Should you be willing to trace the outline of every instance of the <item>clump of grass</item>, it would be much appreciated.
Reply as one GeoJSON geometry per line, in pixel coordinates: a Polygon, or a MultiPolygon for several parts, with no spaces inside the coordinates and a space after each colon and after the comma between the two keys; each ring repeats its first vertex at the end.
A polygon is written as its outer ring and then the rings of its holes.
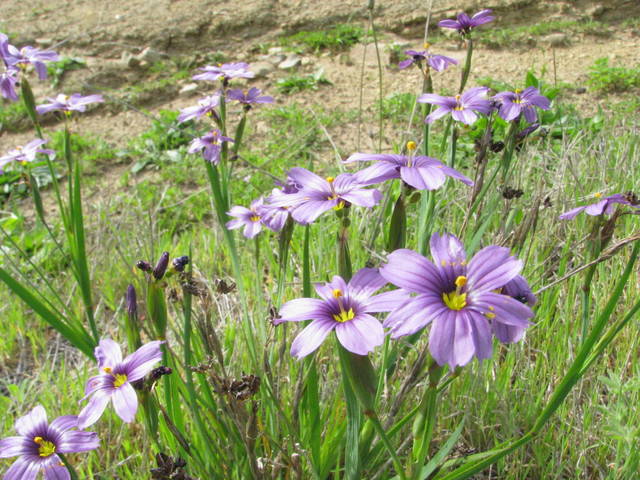
{"type": "Polygon", "coordinates": [[[395,123],[401,123],[407,121],[416,101],[416,96],[410,93],[403,92],[401,93],[394,94],[383,99],[382,106],[382,114],[383,118],[392,120],[395,123]]]}
{"type": "Polygon", "coordinates": [[[295,34],[281,38],[280,43],[284,46],[300,46],[305,50],[318,52],[323,50],[338,51],[347,49],[361,40],[364,35],[364,30],[360,27],[348,24],[340,24],[328,30],[314,31],[301,31],[295,34]]]}
{"type": "Polygon", "coordinates": [[[51,80],[51,85],[55,88],[59,86],[65,74],[70,71],[79,69],[86,68],[86,62],[80,58],[62,57],[58,62],[50,62],[47,66],[48,75],[51,80]]]}
{"type": "Polygon", "coordinates": [[[640,64],[630,68],[619,66],[610,66],[607,58],[601,58],[596,60],[594,64],[590,68],[587,82],[589,86],[598,91],[604,93],[609,93],[624,92],[632,88],[636,88],[640,87],[640,64]]]}
{"type": "Polygon", "coordinates": [[[0,131],[13,132],[18,132],[30,125],[26,108],[22,102],[14,102],[3,105],[0,109],[0,131]]]}
{"type": "Polygon", "coordinates": [[[320,72],[316,73],[318,74],[302,76],[298,75],[293,75],[282,79],[277,82],[276,87],[279,92],[283,94],[290,94],[306,90],[316,90],[319,85],[331,85],[331,82],[320,72]]]}

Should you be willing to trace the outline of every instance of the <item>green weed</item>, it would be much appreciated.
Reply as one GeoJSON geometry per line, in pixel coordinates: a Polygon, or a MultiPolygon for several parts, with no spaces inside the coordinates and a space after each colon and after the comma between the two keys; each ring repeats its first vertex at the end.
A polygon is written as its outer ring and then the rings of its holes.
{"type": "Polygon", "coordinates": [[[631,89],[640,87],[640,64],[629,68],[618,66],[610,66],[608,58],[599,58],[590,68],[588,75],[587,84],[595,90],[604,93],[619,93],[626,92],[631,89]]]}
{"type": "Polygon", "coordinates": [[[289,36],[280,38],[280,44],[284,46],[293,47],[298,46],[307,51],[319,52],[323,50],[338,51],[347,49],[361,41],[364,35],[364,31],[361,27],[349,24],[339,24],[332,28],[320,31],[301,31],[289,36]]]}

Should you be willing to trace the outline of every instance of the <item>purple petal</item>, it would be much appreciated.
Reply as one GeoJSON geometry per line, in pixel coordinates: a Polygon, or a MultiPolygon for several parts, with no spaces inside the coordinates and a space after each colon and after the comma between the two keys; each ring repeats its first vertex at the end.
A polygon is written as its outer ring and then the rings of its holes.
{"type": "Polygon", "coordinates": [[[390,179],[399,178],[398,166],[385,162],[377,162],[377,163],[355,173],[354,175],[357,181],[364,186],[367,186],[383,182],[390,179]]]}
{"type": "Polygon", "coordinates": [[[410,66],[414,63],[414,59],[412,58],[401,61],[398,65],[399,70],[400,69],[404,69],[410,66]]]}
{"type": "Polygon", "coordinates": [[[381,275],[389,282],[410,292],[423,293],[435,292],[440,294],[440,276],[437,269],[431,262],[421,255],[411,250],[405,249],[400,249],[391,253],[388,257],[388,263],[384,265],[380,268],[381,275]]]}
{"type": "Polygon", "coordinates": [[[101,417],[111,398],[110,393],[100,390],[91,397],[88,404],[83,409],[78,416],[78,429],[84,429],[94,424],[101,417]]]}
{"type": "Polygon", "coordinates": [[[299,359],[300,359],[316,350],[335,327],[337,322],[330,320],[314,320],[299,333],[292,343],[291,350],[291,355],[299,359]]]}
{"type": "Polygon", "coordinates": [[[10,437],[6,437],[0,440],[0,458],[9,458],[23,455],[27,455],[33,451],[33,443],[32,439],[24,436],[12,436],[10,437]]]}
{"type": "Polygon", "coordinates": [[[360,189],[356,190],[352,190],[351,192],[340,194],[340,198],[341,198],[355,205],[370,208],[378,204],[382,198],[382,194],[376,189],[360,189]]]}
{"type": "Polygon", "coordinates": [[[523,337],[526,329],[523,327],[518,327],[495,322],[491,324],[493,332],[500,342],[505,343],[514,343],[520,341],[523,337]]]}
{"type": "Polygon", "coordinates": [[[321,319],[329,317],[330,318],[331,313],[327,304],[327,303],[319,299],[307,298],[299,298],[287,302],[279,309],[279,317],[274,320],[274,324],[279,324],[286,321],[291,321],[295,322],[313,319],[321,319]]]}
{"type": "Polygon", "coordinates": [[[382,344],[384,340],[384,331],[382,326],[378,320],[370,315],[366,314],[359,314],[353,320],[338,324],[335,328],[338,339],[344,348],[358,355],[366,355],[376,347],[382,344]]]}
{"type": "Polygon", "coordinates": [[[425,123],[433,123],[434,121],[439,119],[443,117],[452,111],[452,109],[447,107],[440,107],[434,111],[429,114],[425,119],[425,123]]]}
{"type": "Polygon", "coordinates": [[[125,383],[114,391],[112,396],[114,408],[117,414],[124,422],[129,423],[133,421],[138,407],[138,401],[136,393],[132,386],[128,383],[125,383]]]}
{"type": "Polygon", "coordinates": [[[527,320],[533,317],[534,313],[529,306],[509,296],[490,292],[485,292],[475,297],[474,295],[472,309],[481,314],[493,313],[492,321],[504,324],[524,328],[532,324],[527,320]]]}
{"type": "Polygon", "coordinates": [[[603,214],[608,204],[608,199],[602,199],[596,203],[589,205],[585,207],[585,213],[592,216],[595,216],[603,214]]]}
{"type": "Polygon", "coordinates": [[[291,214],[294,220],[304,225],[311,223],[317,219],[321,214],[331,209],[336,205],[336,201],[318,200],[314,200],[312,201],[308,201],[292,209],[291,214]]]}
{"type": "Polygon", "coordinates": [[[468,267],[468,286],[469,290],[477,290],[481,291],[490,290],[494,290],[500,288],[516,276],[522,269],[522,262],[515,257],[511,256],[509,249],[503,247],[493,246],[489,246],[479,251],[470,261],[468,267]]]}
{"type": "Polygon", "coordinates": [[[432,166],[415,166],[411,167],[400,167],[400,176],[406,183],[419,190],[434,190],[439,188],[444,184],[446,177],[440,168],[432,166]]]}
{"type": "Polygon", "coordinates": [[[378,269],[370,268],[362,268],[353,276],[349,282],[347,287],[350,297],[362,302],[365,301],[378,290],[388,283],[379,273],[378,269]]]}
{"type": "Polygon", "coordinates": [[[471,328],[471,334],[475,351],[475,356],[480,360],[490,358],[492,354],[492,332],[489,323],[484,316],[472,311],[464,311],[463,313],[467,321],[471,328]]]}
{"type": "Polygon", "coordinates": [[[66,416],[61,416],[53,420],[49,426],[49,430],[54,430],[60,435],[67,431],[77,427],[78,417],[74,415],[64,415],[66,416]]]}
{"type": "Polygon", "coordinates": [[[391,312],[384,322],[384,326],[391,328],[391,334],[392,338],[397,338],[402,336],[411,335],[424,328],[436,318],[446,314],[449,309],[444,305],[440,296],[432,294],[422,294],[410,299],[400,307],[391,312]]]}
{"type": "Polygon", "coordinates": [[[574,218],[587,207],[583,206],[580,206],[570,210],[560,215],[558,218],[564,220],[570,220],[574,218]]]}
{"type": "Polygon", "coordinates": [[[93,432],[80,431],[76,430],[70,430],[61,435],[57,445],[57,452],[65,454],[68,453],[73,453],[89,451],[98,448],[100,443],[97,434],[93,432]]]}
{"type": "Polygon", "coordinates": [[[66,467],[58,464],[58,465],[47,466],[44,470],[44,475],[46,480],[70,480],[70,474],[66,467]]]}
{"type": "Polygon", "coordinates": [[[453,286],[457,277],[464,274],[466,262],[466,253],[462,244],[455,236],[446,233],[442,235],[438,233],[434,233],[430,240],[430,251],[436,266],[440,272],[444,281],[448,285],[453,286]]]}
{"type": "Polygon", "coordinates": [[[4,474],[3,480],[35,480],[40,469],[40,463],[32,461],[30,457],[19,457],[4,474]]]}
{"type": "Polygon", "coordinates": [[[99,368],[109,367],[113,367],[122,362],[122,353],[119,345],[111,339],[100,339],[99,346],[95,348],[94,354],[98,362],[99,368]]]}
{"type": "Polygon", "coordinates": [[[124,359],[124,368],[129,382],[133,382],[142,378],[150,372],[156,363],[162,360],[162,351],[160,347],[164,342],[162,341],[153,341],[144,345],[124,359]]]}
{"type": "Polygon", "coordinates": [[[314,173],[304,168],[298,167],[294,167],[288,172],[288,176],[296,183],[303,186],[304,188],[309,187],[315,190],[323,191],[328,190],[328,182],[314,173]]]}
{"type": "Polygon", "coordinates": [[[371,297],[362,305],[364,311],[368,313],[389,312],[395,310],[406,302],[411,298],[408,291],[401,289],[391,290],[371,297]]]}
{"type": "Polygon", "coordinates": [[[44,431],[48,427],[47,415],[45,410],[40,404],[32,409],[29,413],[17,419],[15,423],[15,430],[21,435],[28,437],[33,437],[37,435],[37,433],[44,431]]]}

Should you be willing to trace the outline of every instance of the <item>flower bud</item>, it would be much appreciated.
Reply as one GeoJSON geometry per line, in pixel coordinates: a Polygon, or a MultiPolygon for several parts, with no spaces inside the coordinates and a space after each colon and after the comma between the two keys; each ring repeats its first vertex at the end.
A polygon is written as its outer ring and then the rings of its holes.
{"type": "Polygon", "coordinates": [[[149,262],[143,261],[141,260],[136,263],[136,267],[141,270],[145,272],[151,272],[153,268],[149,262]]]}
{"type": "Polygon", "coordinates": [[[153,275],[156,280],[162,279],[167,269],[169,261],[169,252],[163,252],[154,269],[153,270],[153,275]]]}
{"type": "Polygon", "coordinates": [[[174,269],[179,272],[183,272],[185,268],[185,267],[189,262],[189,257],[187,256],[179,256],[181,257],[174,258],[172,262],[173,266],[174,269]]]}
{"type": "Polygon", "coordinates": [[[131,319],[135,318],[137,313],[137,300],[135,288],[132,284],[129,284],[127,288],[126,297],[126,305],[128,314],[131,319]]]}

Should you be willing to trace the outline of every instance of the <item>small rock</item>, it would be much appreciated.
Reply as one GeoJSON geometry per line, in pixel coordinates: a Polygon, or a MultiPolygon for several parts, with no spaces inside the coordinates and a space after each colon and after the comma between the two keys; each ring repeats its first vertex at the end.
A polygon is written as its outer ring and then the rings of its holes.
{"type": "Polygon", "coordinates": [[[253,71],[256,78],[265,77],[271,73],[275,70],[275,66],[269,62],[260,61],[262,62],[255,62],[250,65],[252,73],[253,71]]]}
{"type": "Polygon", "coordinates": [[[141,62],[144,61],[148,62],[152,64],[163,60],[166,55],[159,52],[150,48],[151,47],[145,47],[140,53],[137,57],[141,62]]]}
{"type": "Polygon", "coordinates": [[[553,33],[542,38],[542,41],[554,47],[560,47],[569,46],[570,42],[568,35],[561,33],[553,33]]]}
{"type": "Polygon", "coordinates": [[[191,83],[184,85],[179,91],[179,95],[183,95],[187,96],[192,94],[193,93],[198,89],[199,85],[196,83],[191,83]]]}
{"type": "Polygon", "coordinates": [[[115,15],[114,18],[117,22],[118,21],[123,19],[123,15],[117,14],[119,15],[115,15]]]}
{"type": "Polygon", "coordinates": [[[578,94],[582,94],[586,93],[587,89],[584,87],[579,87],[575,89],[575,93],[578,94]]]}
{"type": "Polygon", "coordinates": [[[120,63],[123,67],[128,68],[134,68],[139,66],[140,65],[140,61],[134,56],[131,53],[127,52],[123,52],[120,59],[120,63]]]}
{"type": "Polygon", "coordinates": [[[286,57],[286,59],[279,64],[278,63],[278,68],[283,70],[287,70],[292,69],[298,66],[301,62],[301,58],[299,55],[295,54],[291,54],[286,57]]]}
{"type": "Polygon", "coordinates": [[[267,56],[266,62],[267,61],[275,65],[278,65],[284,61],[285,61],[286,57],[284,54],[274,54],[267,56]]]}
{"type": "Polygon", "coordinates": [[[306,66],[312,63],[312,58],[308,57],[302,57],[301,61],[301,65],[304,66],[306,66]]]}
{"type": "Polygon", "coordinates": [[[284,50],[283,47],[272,47],[268,49],[268,54],[271,55],[283,54],[284,50]]]}
{"type": "Polygon", "coordinates": [[[46,47],[51,46],[54,42],[52,39],[48,38],[39,38],[35,40],[35,42],[36,44],[42,47],[46,47]]]}
{"type": "Polygon", "coordinates": [[[600,17],[606,11],[606,7],[605,6],[600,4],[601,5],[595,5],[589,8],[587,8],[586,12],[591,18],[596,19],[600,17]]]}

